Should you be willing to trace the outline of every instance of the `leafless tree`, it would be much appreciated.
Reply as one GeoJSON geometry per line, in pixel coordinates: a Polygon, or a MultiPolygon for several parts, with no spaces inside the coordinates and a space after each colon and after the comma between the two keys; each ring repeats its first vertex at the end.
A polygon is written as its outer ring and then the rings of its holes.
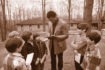
{"type": "Polygon", "coordinates": [[[45,30],[45,19],[46,21],[45,17],[46,19],[45,14],[46,16],[45,11],[46,11],[45,8],[45,4],[46,0],[42,0],[42,14],[43,12],[42,17],[44,26],[43,27],[44,32],[45,30]]]}
{"type": "Polygon", "coordinates": [[[2,41],[6,40],[6,22],[7,24],[6,19],[5,6],[5,0],[0,0],[1,4],[2,12],[1,22],[2,20],[1,25],[1,33],[2,41]]]}
{"type": "Polygon", "coordinates": [[[69,17],[68,15],[69,22],[70,24],[70,14],[71,8],[70,10],[71,6],[71,0],[68,0],[69,7],[68,8],[68,13],[69,17]]]}
{"type": "Polygon", "coordinates": [[[85,0],[84,5],[84,18],[83,16],[84,22],[89,24],[91,30],[92,17],[92,13],[94,0],[85,0]]]}
{"type": "Polygon", "coordinates": [[[98,29],[101,30],[102,26],[102,21],[104,16],[103,12],[105,11],[103,11],[104,7],[104,0],[98,0],[99,5],[98,10],[98,22],[99,20],[98,25],[98,29]]]}

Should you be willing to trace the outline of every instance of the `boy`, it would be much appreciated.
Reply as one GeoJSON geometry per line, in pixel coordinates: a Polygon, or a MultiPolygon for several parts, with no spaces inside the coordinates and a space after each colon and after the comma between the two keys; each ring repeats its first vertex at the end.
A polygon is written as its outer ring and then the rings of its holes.
{"type": "Polygon", "coordinates": [[[99,48],[99,44],[98,44],[101,39],[101,36],[98,32],[94,31],[90,31],[92,32],[88,33],[87,38],[88,38],[88,42],[87,49],[85,54],[85,58],[84,59],[83,64],[85,64],[85,66],[84,70],[100,70],[99,67],[101,61],[101,57],[99,48]]]}
{"type": "Polygon", "coordinates": [[[24,41],[21,39],[20,38],[10,38],[10,39],[8,39],[8,41],[6,42],[5,47],[8,52],[10,53],[6,57],[4,61],[4,65],[3,66],[4,66],[4,70],[31,70],[31,67],[28,65],[28,67],[26,66],[26,64],[25,64],[25,60],[23,59],[23,56],[20,54],[20,52],[24,43],[24,41]],[[28,68],[29,67],[29,68],[28,68]]]}
{"type": "Polygon", "coordinates": [[[89,28],[87,24],[86,23],[82,23],[77,26],[77,27],[79,31],[79,33],[74,39],[71,43],[71,45],[74,50],[74,57],[75,69],[78,70],[83,70],[83,67],[82,69],[81,65],[83,61],[86,49],[87,45],[87,40],[86,36],[89,30],[89,28]]]}
{"type": "Polygon", "coordinates": [[[29,31],[25,31],[24,33],[23,31],[22,38],[25,42],[21,51],[21,53],[26,61],[27,62],[26,58],[27,60],[27,55],[28,55],[32,53],[34,53],[33,57],[32,58],[31,64],[32,70],[35,70],[35,62],[36,58],[34,57],[36,52],[37,52],[35,48],[34,49],[33,40],[33,34],[29,31]]]}

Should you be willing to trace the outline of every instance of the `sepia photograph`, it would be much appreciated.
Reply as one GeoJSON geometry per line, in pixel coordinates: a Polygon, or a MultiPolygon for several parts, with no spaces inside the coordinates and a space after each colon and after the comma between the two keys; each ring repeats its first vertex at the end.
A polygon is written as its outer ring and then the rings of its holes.
{"type": "Polygon", "coordinates": [[[0,70],[105,70],[105,0],[0,0],[0,70]]]}

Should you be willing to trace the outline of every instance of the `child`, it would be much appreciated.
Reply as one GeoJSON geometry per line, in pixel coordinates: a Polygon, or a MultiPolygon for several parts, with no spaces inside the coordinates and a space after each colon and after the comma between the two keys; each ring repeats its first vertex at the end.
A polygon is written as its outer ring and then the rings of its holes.
{"type": "Polygon", "coordinates": [[[46,41],[42,39],[45,39],[39,36],[41,35],[36,34],[35,36],[34,34],[34,42],[33,40],[34,47],[35,47],[37,52],[35,57],[33,58],[36,58],[35,65],[36,69],[34,70],[43,70],[44,68],[44,63],[46,58],[47,52],[47,48],[45,42],[46,41]]]}
{"type": "Polygon", "coordinates": [[[25,43],[22,49],[21,53],[24,57],[25,61],[27,59],[27,55],[30,55],[28,54],[34,53],[31,64],[32,70],[35,70],[35,59],[37,58],[34,58],[36,52],[37,52],[35,48],[34,49],[33,40],[33,34],[31,32],[27,31],[25,31],[24,33],[23,31],[22,38],[25,42],[25,43]]]}
{"type": "Polygon", "coordinates": [[[74,57],[75,69],[78,70],[83,70],[81,66],[82,62],[83,62],[84,56],[86,50],[87,44],[87,40],[86,35],[88,31],[89,28],[87,24],[82,24],[82,23],[78,25],[79,34],[75,37],[71,44],[71,45],[74,50],[74,55],[75,53],[74,57]]]}
{"type": "Polygon", "coordinates": [[[31,67],[28,65],[28,67],[26,66],[26,64],[25,64],[25,60],[23,59],[23,56],[20,54],[20,52],[24,43],[24,41],[19,38],[10,38],[10,39],[8,39],[8,41],[7,41],[5,46],[8,52],[10,53],[6,57],[4,61],[4,66],[3,67],[4,67],[4,70],[31,70],[31,67]],[[29,67],[29,68],[28,68],[29,67]]]}
{"type": "Polygon", "coordinates": [[[85,55],[84,62],[82,63],[86,66],[84,66],[84,70],[100,70],[99,66],[101,61],[101,57],[99,48],[99,44],[98,44],[101,39],[101,35],[97,32],[96,31],[92,31],[88,34],[87,38],[88,36],[88,44],[87,49],[85,55]]]}

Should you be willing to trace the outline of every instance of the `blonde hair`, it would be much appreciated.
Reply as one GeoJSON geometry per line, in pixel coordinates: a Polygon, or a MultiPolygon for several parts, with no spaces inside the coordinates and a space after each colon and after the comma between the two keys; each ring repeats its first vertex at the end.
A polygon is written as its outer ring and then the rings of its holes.
{"type": "Polygon", "coordinates": [[[9,33],[8,36],[10,38],[14,38],[12,37],[19,36],[20,35],[18,31],[13,31],[9,33]]]}

